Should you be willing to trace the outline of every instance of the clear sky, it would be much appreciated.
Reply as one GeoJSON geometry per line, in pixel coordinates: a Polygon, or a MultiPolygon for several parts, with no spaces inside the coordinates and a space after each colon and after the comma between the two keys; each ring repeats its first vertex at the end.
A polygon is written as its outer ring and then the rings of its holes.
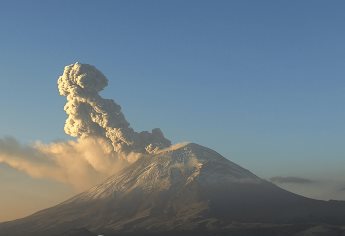
{"type": "MultiPolygon", "coordinates": [[[[62,74],[64,66],[76,62],[93,64],[109,78],[109,86],[102,92],[102,96],[113,99],[121,105],[127,118],[136,130],[149,130],[158,126],[173,142],[192,141],[209,147],[264,178],[275,176],[295,176],[323,181],[334,180],[345,186],[345,150],[344,146],[345,124],[345,24],[345,1],[242,1],[85,1],[70,0],[52,1],[27,1],[7,0],[0,3],[0,137],[12,136],[24,144],[39,140],[46,142],[71,138],[64,134],[63,127],[66,116],[63,110],[65,98],[58,95],[56,80],[62,74]]],[[[8,172],[7,167],[2,166],[3,173],[8,172]]]]}

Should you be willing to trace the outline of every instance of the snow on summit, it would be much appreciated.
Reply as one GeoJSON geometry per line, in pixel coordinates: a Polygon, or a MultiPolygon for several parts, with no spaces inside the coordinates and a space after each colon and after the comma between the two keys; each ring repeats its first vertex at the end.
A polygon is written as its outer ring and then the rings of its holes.
{"type": "Polygon", "coordinates": [[[220,182],[243,182],[260,183],[262,180],[247,170],[226,159],[216,152],[212,150],[193,143],[183,143],[174,145],[161,151],[154,155],[149,155],[142,157],[137,161],[120,173],[111,177],[102,184],[97,186],[82,194],[80,197],[90,199],[105,198],[117,193],[120,194],[127,193],[136,189],[140,189],[146,192],[167,190],[177,186],[175,185],[187,186],[196,181],[200,181],[204,184],[210,184],[220,182]]]}

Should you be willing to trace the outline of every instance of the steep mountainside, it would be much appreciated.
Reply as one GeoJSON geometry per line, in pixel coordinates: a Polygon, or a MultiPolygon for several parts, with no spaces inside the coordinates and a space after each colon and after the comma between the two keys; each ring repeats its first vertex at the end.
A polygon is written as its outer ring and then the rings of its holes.
{"type": "Polygon", "coordinates": [[[247,227],[253,223],[267,225],[277,224],[282,225],[327,223],[332,224],[345,224],[345,206],[343,202],[332,201],[328,202],[309,199],[286,191],[256,176],[249,171],[228,160],[212,150],[193,143],[177,145],[153,155],[143,157],[117,175],[111,177],[103,183],[56,206],[36,213],[28,217],[14,221],[0,224],[0,235],[62,235],[69,230],[82,229],[97,233],[104,233],[108,235],[116,233],[137,233],[172,232],[182,231],[192,233],[211,231],[226,231],[232,229],[239,222],[247,227]]]}

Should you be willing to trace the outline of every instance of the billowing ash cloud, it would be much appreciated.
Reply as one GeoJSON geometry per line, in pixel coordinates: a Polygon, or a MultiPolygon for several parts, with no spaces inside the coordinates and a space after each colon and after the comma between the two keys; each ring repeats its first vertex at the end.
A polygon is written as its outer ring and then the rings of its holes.
{"type": "Polygon", "coordinates": [[[275,176],[277,177],[273,177],[269,180],[275,183],[286,184],[290,183],[293,184],[308,184],[315,183],[315,181],[309,179],[297,177],[288,176],[290,177],[275,176]]]}
{"type": "Polygon", "coordinates": [[[160,149],[165,148],[171,145],[170,141],[166,139],[160,129],[156,128],[150,132],[146,131],[138,133],[132,129],[121,111],[121,107],[111,99],[104,99],[98,93],[106,87],[108,83],[107,78],[98,70],[93,65],[76,63],[65,67],[63,75],[58,78],[58,86],[60,95],[67,97],[67,102],[64,108],[68,116],[64,128],[66,133],[75,137],[101,137],[110,141],[113,147],[116,152],[125,152],[154,153],[160,149]]]}
{"type": "Polygon", "coordinates": [[[48,178],[71,185],[78,190],[83,190],[96,184],[135,161],[143,155],[154,153],[163,148],[171,146],[171,142],[165,138],[160,129],[154,129],[150,132],[136,132],[132,129],[121,111],[121,107],[110,99],[103,99],[98,93],[106,87],[108,82],[105,76],[92,65],[76,63],[65,67],[64,72],[58,79],[58,88],[61,95],[67,97],[67,102],[64,108],[68,116],[64,128],[66,133],[78,139],[76,140],[46,144],[39,142],[29,145],[22,145],[12,138],[0,138],[0,162],[36,178],[48,178]]]}

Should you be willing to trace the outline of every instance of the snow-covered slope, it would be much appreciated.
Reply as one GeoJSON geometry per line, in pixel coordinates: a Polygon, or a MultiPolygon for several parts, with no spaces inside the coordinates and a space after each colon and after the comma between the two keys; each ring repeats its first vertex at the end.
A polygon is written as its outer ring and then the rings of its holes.
{"type": "Polygon", "coordinates": [[[204,185],[222,183],[243,183],[247,182],[254,183],[261,183],[262,180],[247,170],[226,159],[219,154],[212,150],[193,143],[183,145],[179,144],[170,148],[161,151],[153,156],[145,156],[132,165],[119,175],[113,176],[103,183],[76,197],[72,201],[99,199],[104,199],[110,197],[114,198],[135,191],[140,190],[144,193],[149,194],[153,192],[158,192],[167,191],[176,187],[183,188],[188,188],[188,186],[196,182],[204,185]]]}
{"type": "Polygon", "coordinates": [[[271,183],[259,178],[249,171],[239,166],[212,150],[196,144],[189,143],[176,145],[152,155],[144,156],[118,174],[109,178],[105,182],[54,207],[39,212],[31,216],[11,222],[0,224],[0,235],[54,235],[70,229],[80,228],[87,229],[93,232],[105,232],[109,234],[116,232],[143,232],[188,230],[194,232],[204,229],[223,229],[234,221],[251,223],[255,222],[264,223],[315,223],[345,223],[345,203],[317,201],[299,196],[281,189],[271,183]]]}

